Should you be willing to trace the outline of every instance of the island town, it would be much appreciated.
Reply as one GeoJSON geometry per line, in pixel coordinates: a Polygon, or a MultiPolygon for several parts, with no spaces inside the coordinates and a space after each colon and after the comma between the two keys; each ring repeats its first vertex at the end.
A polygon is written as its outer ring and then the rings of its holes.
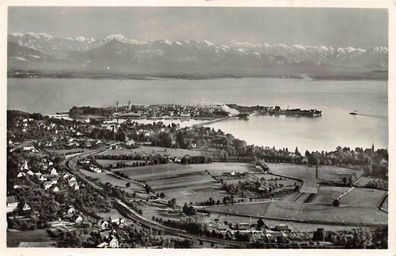
{"type": "Polygon", "coordinates": [[[290,109],[283,109],[279,106],[275,106],[271,107],[258,105],[254,106],[244,106],[235,104],[209,105],[203,105],[199,102],[195,105],[162,104],[150,105],[132,105],[129,100],[128,105],[120,106],[118,101],[114,106],[104,108],[92,107],[88,106],[84,107],[73,107],[69,112],[57,113],[56,117],[60,117],[78,119],[104,119],[108,120],[115,119],[150,119],[188,120],[192,119],[199,120],[205,120],[211,122],[215,122],[224,120],[228,118],[232,118],[238,117],[242,119],[247,119],[252,115],[281,115],[289,117],[322,117],[322,111],[315,109],[302,109],[298,108],[290,109]]]}
{"type": "Polygon", "coordinates": [[[332,151],[299,151],[298,147],[292,149],[248,144],[230,134],[208,127],[209,123],[231,118],[245,119],[252,115],[283,115],[287,117],[321,117],[322,111],[314,109],[283,109],[279,107],[243,106],[233,104],[204,106],[162,105],[131,105],[121,106],[117,105],[108,108],[74,107],[68,112],[48,115],[7,110],[7,244],[11,247],[79,247],[114,248],[371,248],[387,248],[388,223],[388,149],[376,149],[374,144],[369,148],[352,148],[339,146],[332,151]],[[175,120],[192,119],[201,121],[183,128],[179,122],[164,124],[163,119],[175,120]],[[142,124],[142,119],[151,121],[142,124]]]}

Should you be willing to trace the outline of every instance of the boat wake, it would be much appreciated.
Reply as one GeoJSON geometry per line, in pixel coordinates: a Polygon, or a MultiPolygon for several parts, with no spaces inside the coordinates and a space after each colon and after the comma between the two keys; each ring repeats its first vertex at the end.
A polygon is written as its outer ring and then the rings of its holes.
{"type": "Polygon", "coordinates": [[[363,116],[376,118],[380,118],[387,119],[388,117],[389,116],[380,115],[364,114],[352,112],[353,113],[349,113],[356,116],[363,116]]]}

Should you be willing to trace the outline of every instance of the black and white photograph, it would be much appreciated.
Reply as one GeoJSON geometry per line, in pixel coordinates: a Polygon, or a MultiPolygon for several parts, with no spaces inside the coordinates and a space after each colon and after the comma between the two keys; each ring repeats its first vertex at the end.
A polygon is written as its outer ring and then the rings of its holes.
{"type": "Polygon", "coordinates": [[[6,7],[7,21],[2,32],[6,42],[6,52],[4,116],[4,199],[3,213],[6,248],[94,248],[96,252],[104,248],[155,249],[278,249],[363,249],[367,250],[390,249],[388,226],[390,140],[388,88],[389,66],[389,8],[264,6],[215,6],[202,0],[199,6],[42,6],[17,5],[6,7]]]}

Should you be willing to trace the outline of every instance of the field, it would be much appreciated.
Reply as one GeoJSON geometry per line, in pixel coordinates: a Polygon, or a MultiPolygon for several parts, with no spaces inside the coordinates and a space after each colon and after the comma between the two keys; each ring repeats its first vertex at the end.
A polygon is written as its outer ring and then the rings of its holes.
{"type": "Polygon", "coordinates": [[[145,146],[141,146],[138,148],[132,150],[136,152],[147,154],[154,154],[167,155],[173,157],[178,157],[180,158],[186,155],[195,156],[206,155],[209,153],[208,152],[197,150],[179,149],[169,148],[157,147],[145,146]]]}
{"type": "Polygon", "coordinates": [[[356,206],[363,207],[372,208],[378,208],[386,195],[387,192],[385,191],[375,189],[359,188],[354,188],[353,190],[348,193],[340,199],[340,205],[356,206]]]}
{"type": "Polygon", "coordinates": [[[113,155],[132,154],[139,153],[148,155],[155,154],[163,155],[167,155],[171,157],[178,157],[180,158],[186,155],[195,156],[205,155],[209,154],[208,152],[197,150],[180,149],[168,148],[159,147],[145,146],[139,146],[138,148],[132,149],[120,148],[122,149],[115,149],[107,150],[101,153],[98,154],[101,155],[113,155]]]}
{"type": "Polygon", "coordinates": [[[85,151],[85,149],[83,148],[72,148],[70,149],[45,149],[48,151],[56,154],[65,155],[72,153],[80,152],[81,151],[85,151]]]}
{"type": "Polygon", "coordinates": [[[377,183],[380,182],[383,186],[381,187],[386,188],[388,188],[388,180],[381,179],[368,177],[364,177],[362,176],[354,182],[354,186],[360,187],[364,187],[368,185],[371,182],[377,183]]]}
{"type": "Polygon", "coordinates": [[[311,203],[320,204],[332,205],[333,201],[351,188],[349,187],[345,187],[325,186],[320,186],[317,194],[312,195],[312,196],[307,202],[311,203]]]}
{"type": "Polygon", "coordinates": [[[106,213],[102,212],[98,212],[97,215],[106,220],[108,220],[110,216],[114,221],[114,219],[123,218],[125,218],[115,209],[110,209],[110,211],[106,213]]]}
{"type": "Polygon", "coordinates": [[[385,210],[386,211],[388,211],[388,197],[389,199],[388,195],[385,200],[383,202],[381,206],[381,208],[385,210]]]}
{"type": "Polygon", "coordinates": [[[280,201],[258,202],[216,206],[205,208],[211,212],[218,212],[228,215],[239,215],[242,219],[244,215],[254,217],[263,217],[269,219],[283,221],[292,221],[292,223],[303,222],[318,225],[330,224],[337,225],[366,225],[387,224],[387,214],[377,209],[384,198],[386,191],[371,189],[353,188],[343,186],[343,177],[354,175],[358,178],[362,172],[349,169],[326,166],[319,167],[319,179],[316,179],[315,167],[311,167],[299,165],[283,164],[268,164],[271,174],[302,180],[303,185],[299,193],[292,194],[285,197],[280,201]],[[344,194],[346,193],[340,200],[340,207],[332,207],[333,200],[344,194]],[[323,185],[325,184],[339,184],[339,186],[323,185]]]}
{"type": "Polygon", "coordinates": [[[361,171],[353,170],[339,167],[327,166],[320,166],[318,170],[319,170],[319,176],[316,180],[316,171],[315,167],[311,167],[303,165],[279,164],[267,163],[271,173],[273,174],[301,180],[304,182],[299,192],[306,193],[317,193],[319,188],[319,183],[327,183],[342,184],[343,177],[344,177],[356,174],[358,177],[361,171]]]}
{"type": "Polygon", "coordinates": [[[121,179],[111,174],[105,172],[99,173],[95,173],[84,169],[80,169],[80,172],[85,176],[95,179],[99,180],[102,184],[106,184],[108,182],[114,186],[117,186],[121,188],[126,192],[131,193],[138,192],[142,192],[143,188],[142,187],[130,182],[130,187],[126,187],[127,180],[121,179]]]}
{"type": "Polygon", "coordinates": [[[284,188],[285,187],[292,187],[294,188],[297,184],[301,186],[301,182],[292,179],[277,177],[279,176],[269,174],[257,173],[250,172],[248,173],[250,174],[241,176],[235,175],[231,176],[229,175],[217,176],[218,179],[222,179],[225,183],[230,184],[236,184],[241,181],[242,182],[248,181],[253,182],[254,182],[259,179],[260,180],[262,184],[266,184],[273,183],[282,184],[284,188]]]}
{"type": "Polygon", "coordinates": [[[222,175],[225,172],[245,172],[251,170],[251,165],[243,163],[214,163],[210,164],[203,164],[189,165],[171,164],[150,166],[125,168],[116,170],[128,175],[132,179],[142,181],[144,181],[151,186],[155,193],[164,192],[167,198],[176,198],[178,202],[182,203],[187,202],[199,203],[207,201],[211,196],[215,201],[220,200],[227,195],[225,192],[220,189],[221,187],[220,183],[210,176],[222,175]],[[206,171],[207,171],[211,174],[209,175],[206,171]]]}
{"type": "Polygon", "coordinates": [[[96,159],[96,162],[100,165],[105,168],[115,168],[118,163],[122,163],[126,165],[131,165],[135,163],[136,165],[139,162],[146,162],[142,160],[116,160],[100,159],[96,159]]]}
{"type": "MultiPolygon", "coordinates": [[[[303,223],[299,222],[287,221],[281,220],[283,221],[276,220],[264,219],[265,224],[270,227],[274,227],[280,224],[284,224],[288,226],[292,230],[290,231],[309,232],[315,231],[319,228],[323,228],[327,231],[352,230],[350,229],[361,228],[361,226],[356,226],[334,225],[325,224],[303,223]]],[[[206,218],[211,221],[218,220],[219,223],[223,223],[224,221],[235,224],[238,223],[247,223],[256,224],[259,218],[255,217],[248,217],[231,215],[214,213],[206,214],[206,218]]]]}
{"type": "Polygon", "coordinates": [[[363,173],[363,171],[339,167],[331,166],[320,166],[319,169],[319,179],[323,181],[328,181],[337,184],[344,184],[343,179],[344,177],[348,177],[352,175],[357,178],[361,176],[363,173]]]}
{"type": "Polygon", "coordinates": [[[96,155],[121,155],[132,154],[133,151],[131,149],[121,148],[119,149],[109,149],[101,152],[96,155]]]}
{"type": "Polygon", "coordinates": [[[198,170],[203,171],[207,170],[211,175],[215,176],[219,176],[226,172],[238,172],[242,173],[245,172],[258,171],[251,165],[253,164],[243,163],[222,162],[213,162],[215,163],[206,164],[202,164],[190,165],[193,170],[198,170]]]}
{"type": "Polygon", "coordinates": [[[27,231],[13,231],[7,230],[7,247],[16,247],[18,246],[20,242],[29,242],[38,243],[37,245],[41,245],[39,243],[42,243],[41,246],[45,246],[45,244],[50,243],[56,243],[56,241],[55,241],[50,237],[45,229],[35,229],[37,230],[27,231]]]}
{"type": "Polygon", "coordinates": [[[336,207],[313,204],[306,204],[277,201],[271,201],[273,202],[251,203],[207,207],[206,209],[210,212],[218,212],[226,214],[237,214],[255,217],[260,217],[278,220],[284,220],[322,224],[331,224],[366,225],[387,224],[387,214],[375,208],[353,207],[336,207]]]}
{"type": "MultiPolygon", "coordinates": [[[[300,191],[289,195],[277,200],[257,201],[227,205],[204,207],[209,213],[208,217],[221,216],[221,221],[225,218],[247,222],[262,216],[268,225],[286,224],[295,230],[311,231],[317,228],[326,226],[330,230],[350,229],[360,225],[365,226],[387,224],[387,213],[378,209],[386,194],[386,191],[371,189],[356,188],[352,189],[343,184],[343,177],[353,175],[357,178],[361,175],[360,171],[337,167],[323,166],[319,167],[319,179],[316,179],[315,167],[287,164],[269,164],[270,174],[264,174],[251,164],[241,163],[215,162],[216,163],[190,165],[170,164],[114,169],[128,176],[130,180],[143,181],[150,185],[155,193],[164,193],[167,200],[174,198],[180,206],[186,203],[200,204],[211,198],[222,201],[225,196],[230,196],[225,191],[221,190],[221,179],[228,184],[249,181],[261,180],[261,184],[274,182],[281,183],[285,186],[292,186],[296,183],[301,186],[300,191]],[[333,200],[342,196],[339,207],[332,206],[333,200]]],[[[100,179],[102,183],[108,182],[121,187],[125,190],[142,189],[140,188],[125,188],[126,181],[110,175],[106,173],[98,174],[85,171],[87,176],[100,179]]],[[[150,206],[143,210],[151,215],[159,215],[169,218],[173,218],[173,214],[160,207],[150,206]]],[[[382,206],[387,207],[387,199],[382,206]]]]}
{"type": "Polygon", "coordinates": [[[174,164],[164,164],[162,165],[145,166],[139,167],[130,167],[119,169],[117,169],[117,170],[133,179],[137,179],[146,180],[147,177],[165,177],[168,175],[172,176],[180,172],[186,171],[187,172],[191,172],[192,168],[188,165],[174,164]]]}

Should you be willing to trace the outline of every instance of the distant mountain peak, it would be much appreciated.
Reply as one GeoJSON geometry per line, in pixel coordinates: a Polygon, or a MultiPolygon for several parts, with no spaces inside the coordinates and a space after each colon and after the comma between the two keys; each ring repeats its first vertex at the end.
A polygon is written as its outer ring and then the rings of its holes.
{"type": "Polygon", "coordinates": [[[91,67],[99,70],[103,67],[112,66],[111,70],[122,69],[128,72],[132,69],[153,70],[174,69],[179,72],[196,72],[196,70],[206,70],[210,72],[222,69],[222,72],[245,72],[249,73],[274,72],[289,72],[293,68],[304,73],[321,68],[352,68],[356,70],[386,70],[388,66],[388,48],[383,46],[375,46],[367,49],[363,49],[351,46],[342,48],[322,45],[318,46],[306,45],[296,43],[289,45],[281,43],[277,44],[244,42],[234,42],[227,44],[220,44],[205,40],[174,40],[164,39],[147,42],[138,41],[121,34],[112,34],[100,40],[85,36],[67,37],[57,37],[44,33],[29,32],[25,33],[13,32],[8,35],[8,42],[16,45],[9,53],[9,59],[25,62],[55,59],[62,60],[62,65],[77,65],[82,65],[86,69],[91,67]],[[16,47],[19,46],[36,50],[32,51],[16,47]]]}
{"type": "Polygon", "coordinates": [[[108,41],[114,41],[114,40],[122,43],[133,44],[137,45],[140,44],[146,44],[146,42],[143,42],[128,38],[122,34],[110,34],[112,35],[109,35],[103,40],[108,41]]]}
{"type": "Polygon", "coordinates": [[[128,40],[124,35],[120,34],[110,34],[112,35],[108,35],[105,39],[106,40],[113,40],[124,41],[128,40]]]}
{"type": "Polygon", "coordinates": [[[96,41],[97,40],[91,37],[79,36],[75,37],[74,36],[74,40],[76,40],[82,42],[86,42],[91,43],[96,41]]]}

